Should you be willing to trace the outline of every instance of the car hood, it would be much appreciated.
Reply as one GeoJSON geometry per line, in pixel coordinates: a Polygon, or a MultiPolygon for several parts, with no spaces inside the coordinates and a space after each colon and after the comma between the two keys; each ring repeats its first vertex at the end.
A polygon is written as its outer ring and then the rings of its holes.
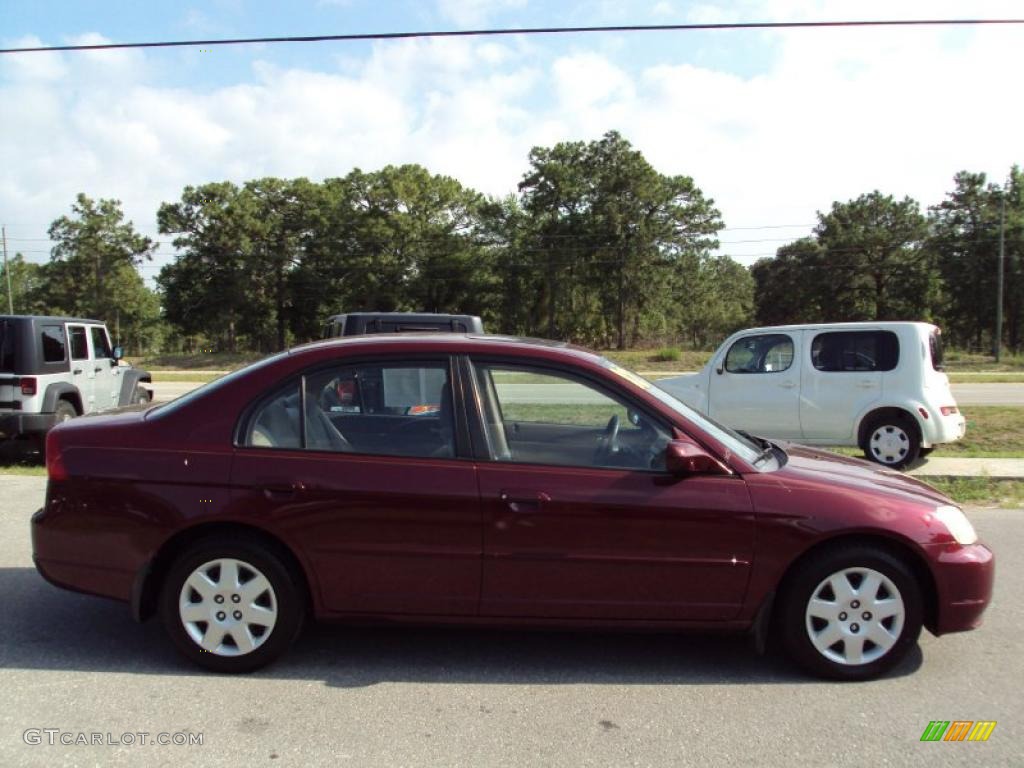
{"type": "Polygon", "coordinates": [[[886,491],[937,504],[955,504],[947,496],[923,482],[901,472],[862,460],[798,444],[780,442],[788,457],[788,461],[778,472],[781,480],[788,477],[818,481],[825,479],[847,486],[870,492],[886,491]]]}

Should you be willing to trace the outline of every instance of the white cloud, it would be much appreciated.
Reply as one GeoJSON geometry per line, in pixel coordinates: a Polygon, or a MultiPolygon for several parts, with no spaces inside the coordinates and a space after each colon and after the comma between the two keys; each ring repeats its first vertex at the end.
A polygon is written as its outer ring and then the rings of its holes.
{"type": "Polygon", "coordinates": [[[496,13],[509,10],[523,9],[527,4],[527,0],[438,0],[438,10],[443,17],[453,22],[460,27],[467,28],[480,26],[496,13]]]}
{"type": "MultiPolygon", "coordinates": [[[[329,72],[259,62],[242,81],[222,87],[158,87],[146,53],[114,51],[84,55],[36,54],[0,59],[0,99],[6,106],[0,152],[0,208],[11,237],[42,237],[49,222],[67,211],[77,192],[121,199],[140,230],[152,235],[158,203],[177,199],[183,186],[228,178],[239,182],[263,175],[324,177],[415,161],[490,194],[514,192],[531,146],[598,137],[610,128],[620,130],[661,172],[689,174],[717,203],[730,227],[813,223],[815,211],[874,189],[933,205],[950,189],[953,173],[962,169],[985,171],[999,181],[1014,162],[1024,162],[1017,129],[1024,119],[1024,107],[1006,86],[1019,67],[1018,28],[986,28],[957,33],[931,29],[797,31],[770,33],[776,55],[760,74],[747,77],[668,59],[642,69],[593,38],[576,38],[554,49],[539,39],[409,41],[377,45],[370,56],[329,72]]],[[[838,4],[785,0],[775,13],[800,18],[841,14],[838,4]]],[[[800,234],[800,230],[724,233],[722,241],[769,240],[800,234]]],[[[727,245],[727,250],[749,260],[775,249],[777,241],[727,245]]],[[[777,18],[765,3],[749,1],[739,7],[743,18],[777,18]]],[[[863,14],[884,13],[883,4],[863,3],[863,14]]],[[[977,15],[997,16],[998,5],[985,4],[977,15]]],[[[12,249],[29,250],[45,247],[12,240],[12,249]]],[[[930,15],[943,16],[951,7],[942,0],[930,15]]],[[[904,5],[888,15],[915,15],[904,5]]],[[[701,15],[725,7],[707,5],[701,15]]]]}

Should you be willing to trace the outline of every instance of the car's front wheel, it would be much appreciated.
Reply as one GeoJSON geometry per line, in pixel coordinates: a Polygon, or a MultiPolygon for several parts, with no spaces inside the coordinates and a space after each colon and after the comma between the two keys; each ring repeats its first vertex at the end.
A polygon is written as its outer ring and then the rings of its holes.
{"type": "Polygon", "coordinates": [[[277,555],[257,540],[214,538],[198,542],[177,559],[168,572],[161,591],[160,610],[162,621],[176,647],[191,661],[218,672],[248,672],[268,664],[284,653],[297,636],[303,622],[305,601],[296,577],[277,555]]]}
{"type": "Polygon", "coordinates": [[[866,680],[881,675],[900,661],[917,641],[923,621],[921,592],[914,575],[904,562],[886,550],[858,545],[826,551],[803,564],[790,580],[782,597],[779,626],[785,648],[794,660],[808,671],[821,676],[846,680],[866,680]]]}

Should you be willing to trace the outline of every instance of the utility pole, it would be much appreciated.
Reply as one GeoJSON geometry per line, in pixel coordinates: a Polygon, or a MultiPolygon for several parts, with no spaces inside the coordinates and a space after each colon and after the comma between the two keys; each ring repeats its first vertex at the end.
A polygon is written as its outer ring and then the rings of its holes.
{"type": "Polygon", "coordinates": [[[0,227],[0,235],[2,235],[4,272],[6,276],[8,300],[8,313],[13,316],[13,300],[11,282],[11,278],[7,255],[6,234],[5,227],[0,227]]]}
{"type": "Polygon", "coordinates": [[[1001,203],[997,279],[997,291],[996,322],[994,352],[995,362],[1000,363],[1001,343],[1003,320],[1004,267],[1005,243],[1005,199],[1006,195],[1005,190],[1000,196],[1001,203]]]}

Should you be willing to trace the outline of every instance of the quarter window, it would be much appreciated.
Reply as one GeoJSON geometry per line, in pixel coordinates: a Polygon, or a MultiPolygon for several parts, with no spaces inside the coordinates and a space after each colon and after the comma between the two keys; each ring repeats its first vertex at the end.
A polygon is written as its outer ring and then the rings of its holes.
{"type": "Polygon", "coordinates": [[[485,429],[492,456],[499,461],[522,463],[655,470],[664,469],[664,450],[670,438],[669,432],[661,425],[604,390],[571,377],[552,372],[502,365],[476,364],[475,371],[477,387],[481,394],[485,429]]]}
{"type": "Polygon", "coordinates": [[[793,338],[785,334],[764,334],[741,338],[731,346],[726,356],[725,369],[731,373],[747,374],[752,373],[772,373],[784,371],[791,367],[794,354],[793,338]]]}
{"type": "Polygon", "coordinates": [[[889,331],[845,331],[821,333],[815,337],[811,346],[811,355],[812,363],[816,369],[825,372],[868,372],[893,370],[897,365],[899,357],[899,345],[897,336],[889,331]]]}
{"type": "Polygon", "coordinates": [[[41,330],[44,363],[64,362],[66,356],[66,352],[64,330],[63,326],[57,325],[42,325],[41,330]]]}

